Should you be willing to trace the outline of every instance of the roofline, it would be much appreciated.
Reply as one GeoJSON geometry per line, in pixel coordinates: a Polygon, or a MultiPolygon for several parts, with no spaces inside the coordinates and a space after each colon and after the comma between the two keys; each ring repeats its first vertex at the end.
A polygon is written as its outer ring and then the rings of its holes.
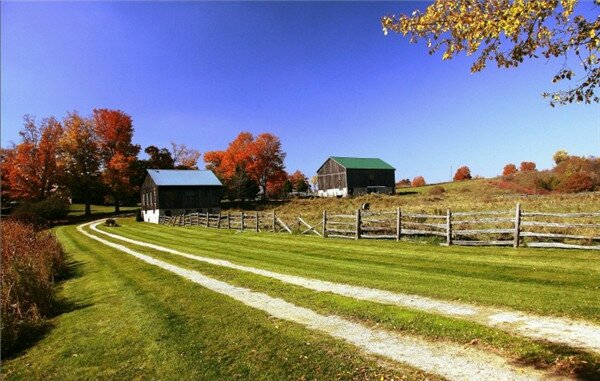
{"type": "MultiPolygon", "coordinates": [[[[386,162],[379,158],[350,157],[340,156],[331,156],[316,170],[317,174],[321,168],[327,163],[327,161],[331,159],[343,168],[347,170],[349,169],[335,159],[335,157],[344,158],[368,159],[377,159],[382,161],[386,164],[388,165],[390,164],[386,162]]],[[[396,168],[395,168],[390,165],[391,168],[384,169],[380,168],[354,168],[357,169],[366,169],[387,170],[396,170],[396,168]]]]}

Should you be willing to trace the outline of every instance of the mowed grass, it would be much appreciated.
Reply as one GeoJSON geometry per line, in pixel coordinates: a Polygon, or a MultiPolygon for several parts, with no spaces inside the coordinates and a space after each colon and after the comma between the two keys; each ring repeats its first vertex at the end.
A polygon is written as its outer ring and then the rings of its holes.
{"type": "MultiPolygon", "coordinates": [[[[339,315],[347,319],[395,332],[423,337],[441,345],[450,342],[461,345],[472,345],[487,352],[494,352],[517,363],[536,366],[562,374],[575,374],[582,379],[600,379],[600,356],[564,346],[512,335],[504,331],[464,320],[445,317],[404,308],[357,300],[328,293],[319,293],[300,287],[285,284],[276,280],[213,265],[139,246],[124,243],[135,250],[185,268],[194,269],[214,278],[279,297],[298,305],[315,310],[323,314],[339,315]]],[[[188,246],[186,252],[197,252],[203,245],[204,240],[199,240],[193,245],[188,246]]],[[[121,234],[121,228],[105,228],[111,232],[121,234]]],[[[124,245],[122,241],[103,236],[104,238],[124,245]]],[[[164,246],[173,247],[172,243],[164,246]]]]}
{"type": "Polygon", "coordinates": [[[254,379],[258,380],[293,379],[437,379],[413,369],[366,356],[351,346],[300,326],[271,318],[266,314],[203,288],[176,275],[144,263],[119,251],[104,246],[78,233],[73,225],[56,228],[56,234],[68,254],[75,275],[61,284],[59,294],[68,308],[49,322],[51,326],[35,345],[3,361],[2,368],[3,379],[67,380],[72,379],[254,379]]]}
{"type": "Polygon", "coordinates": [[[332,281],[483,305],[509,308],[541,314],[583,319],[596,323],[600,322],[600,254],[592,251],[570,251],[553,249],[445,247],[409,242],[324,239],[314,236],[244,232],[210,229],[198,227],[183,228],[135,222],[131,219],[118,219],[121,226],[112,231],[125,236],[185,251],[279,272],[332,281]]]}

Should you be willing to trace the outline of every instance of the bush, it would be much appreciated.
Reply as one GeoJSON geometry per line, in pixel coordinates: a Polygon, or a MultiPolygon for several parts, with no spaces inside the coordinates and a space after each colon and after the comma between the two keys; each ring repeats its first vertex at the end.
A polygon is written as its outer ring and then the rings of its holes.
{"type": "Polygon", "coordinates": [[[525,162],[521,162],[520,167],[520,171],[524,172],[531,171],[536,171],[536,164],[533,162],[527,162],[523,161],[525,162]]]}
{"type": "Polygon", "coordinates": [[[458,168],[454,176],[454,181],[460,181],[467,180],[471,179],[471,172],[468,166],[463,166],[459,168],[458,168]]]}
{"type": "Polygon", "coordinates": [[[444,187],[438,185],[431,188],[428,193],[431,195],[440,195],[444,193],[446,191],[444,187]]]}
{"type": "Polygon", "coordinates": [[[55,278],[66,271],[66,265],[61,247],[52,234],[47,231],[38,231],[31,225],[12,219],[5,219],[0,224],[0,229],[2,238],[1,276],[1,316],[2,320],[1,329],[1,342],[3,355],[10,352],[21,337],[51,313],[55,305],[54,286],[55,278]]]}
{"type": "Polygon", "coordinates": [[[25,203],[18,206],[14,212],[14,216],[21,220],[35,222],[38,220],[42,219],[46,221],[54,221],[64,219],[66,218],[69,212],[69,204],[64,200],[56,197],[52,197],[41,201],[25,203]]]}
{"type": "Polygon", "coordinates": [[[412,180],[411,185],[413,187],[418,187],[426,185],[426,184],[425,180],[423,176],[417,176],[412,180]]]}
{"type": "Polygon", "coordinates": [[[576,173],[563,180],[558,187],[558,190],[564,193],[574,193],[594,190],[594,182],[592,178],[589,174],[585,173],[576,173]]]}
{"type": "Polygon", "coordinates": [[[515,164],[514,164],[511,163],[504,166],[502,176],[509,176],[513,175],[517,173],[517,168],[515,164]]]}

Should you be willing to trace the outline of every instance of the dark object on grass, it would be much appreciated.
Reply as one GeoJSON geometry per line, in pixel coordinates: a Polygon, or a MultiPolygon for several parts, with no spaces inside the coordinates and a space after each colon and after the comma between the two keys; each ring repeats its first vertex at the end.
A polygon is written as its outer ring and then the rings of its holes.
{"type": "Polygon", "coordinates": [[[370,203],[363,203],[361,207],[362,210],[369,210],[370,208],[370,203]]]}
{"type": "Polygon", "coordinates": [[[115,220],[115,219],[110,218],[105,221],[105,225],[109,227],[117,227],[118,225],[115,220]]]}
{"type": "Polygon", "coordinates": [[[141,209],[137,209],[136,214],[136,222],[142,222],[144,221],[142,215],[141,209]]]}

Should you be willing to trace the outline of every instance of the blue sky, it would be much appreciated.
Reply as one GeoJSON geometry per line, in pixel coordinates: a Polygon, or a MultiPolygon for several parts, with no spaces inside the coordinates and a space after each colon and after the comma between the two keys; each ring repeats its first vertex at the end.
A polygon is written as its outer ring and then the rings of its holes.
{"type": "MultiPolygon", "coordinates": [[[[71,110],[90,115],[93,108],[120,108],[134,118],[136,144],[166,146],[174,140],[202,151],[223,149],[240,131],[271,132],[280,137],[287,155],[287,171],[301,170],[310,177],[328,156],[380,157],[397,168],[397,179],[423,175],[429,183],[449,179],[451,166],[469,165],[474,175],[497,176],[506,162],[535,161],[541,169],[550,167],[552,154],[560,148],[579,155],[600,155],[600,105],[571,105],[552,109],[539,94],[563,85],[552,85],[551,79],[563,61],[532,61],[512,70],[489,69],[475,75],[468,72],[472,58],[462,57],[448,62],[427,54],[425,44],[411,44],[399,35],[382,33],[379,18],[386,13],[409,13],[427,3],[387,2],[172,2],[107,2],[101,3],[1,2],[1,142],[17,141],[24,114],[62,117],[71,110]]],[[[580,5],[587,15],[599,13],[589,1],[580,5]]]]}

